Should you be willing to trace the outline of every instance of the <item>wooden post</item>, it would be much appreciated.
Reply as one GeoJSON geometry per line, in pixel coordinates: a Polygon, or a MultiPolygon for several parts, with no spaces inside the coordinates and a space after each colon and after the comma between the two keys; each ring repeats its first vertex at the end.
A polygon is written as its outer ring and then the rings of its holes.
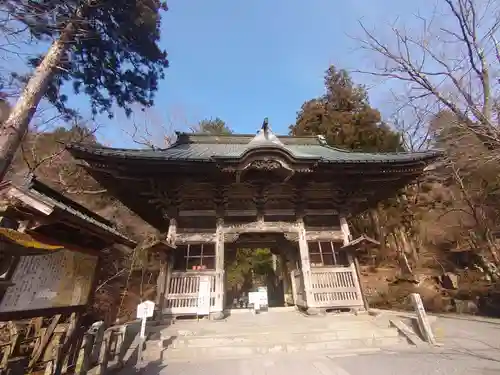
{"type": "Polygon", "coordinates": [[[339,219],[340,221],[341,230],[343,234],[344,238],[343,240],[344,244],[344,246],[348,244],[351,240],[352,238],[346,218],[341,216],[339,219]]]}
{"type": "Polygon", "coordinates": [[[99,375],[104,375],[107,373],[108,365],[110,359],[110,355],[113,339],[113,332],[110,328],[105,334],[104,343],[105,343],[104,350],[101,363],[99,365],[99,369],[98,371],[99,375]]]}
{"type": "Polygon", "coordinates": [[[310,264],[309,251],[307,242],[306,237],[306,232],[303,220],[302,218],[297,219],[298,231],[298,240],[299,250],[301,261],[301,269],[304,282],[304,286],[306,297],[306,304],[308,309],[314,305],[314,300],[312,288],[311,275],[311,269],[310,264]]]}
{"type": "Polygon", "coordinates": [[[157,319],[160,323],[162,320],[164,307],[165,297],[167,286],[168,261],[167,260],[168,258],[166,252],[160,250],[160,270],[159,275],[157,281],[157,294],[156,298],[157,314],[157,319]]]}
{"type": "Polygon", "coordinates": [[[287,264],[287,260],[286,255],[283,249],[281,247],[280,252],[280,266],[282,277],[283,282],[283,286],[284,302],[285,306],[288,306],[287,297],[289,295],[288,291],[290,287],[289,276],[289,274],[287,264]]]}
{"type": "Polygon", "coordinates": [[[167,271],[165,285],[164,305],[163,308],[169,307],[167,306],[166,306],[169,290],[170,292],[170,283],[172,275],[175,257],[175,255],[170,254],[167,259],[167,271]]]}
{"type": "Polygon", "coordinates": [[[75,369],[75,374],[80,375],[86,375],[90,369],[91,365],[91,360],[92,352],[94,341],[94,335],[90,334],[91,333],[86,333],[83,338],[83,347],[80,351],[78,357],[75,369]]]}
{"type": "Polygon", "coordinates": [[[18,357],[9,359],[9,360],[4,371],[5,375],[22,375],[26,374],[26,369],[28,366],[28,361],[29,359],[25,356],[23,357],[18,357]]]}
{"type": "Polygon", "coordinates": [[[212,318],[217,320],[223,318],[224,304],[225,291],[224,274],[224,244],[223,219],[219,217],[217,220],[216,228],[215,251],[216,260],[215,261],[216,275],[215,282],[216,300],[216,304],[213,311],[212,318]]]}
{"type": "Polygon", "coordinates": [[[168,229],[166,242],[171,245],[175,245],[177,232],[177,222],[176,218],[171,217],[169,223],[169,227],[168,229]]]}
{"type": "MultiPolygon", "coordinates": [[[[361,281],[361,277],[359,263],[356,254],[348,254],[348,258],[351,270],[352,270],[354,278],[354,282],[361,295],[362,300],[364,309],[368,312],[369,307],[367,299],[361,281]]],[[[341,216],[340,221],[341,230],[343,234],[343,240],[344,246],[348,244],[352,239],[352,236],[346,218],[341,216]]]]}
{"type": "Polygon", "coordinates": [[[367,298],[361,280],[360,265],[357,257],[355,253],[354,255],[349,255],[352,260],[351,267],[354,267],[354,270],[356,275],[357,287],[359,288],[363,302],[364,308],[367,312],[369,310],[369,306],[367,298]]]}
{"type": "Polygon", "coordinates": [[[437,345],[436,341],[429,322],[420,296],[418,293],[412,293],[410,296],[412,303],[414,309],[417,316],[417,320],[420,331],[425,341],[432,345],[437,345]]]}
{"type": "Polygon", "coordinates": [[[28,365],[29,369],[32,369],[36,363],[44,353],[50,341],[58,323],[61,318],[61,314],[56,314],[52,319],[47,329],[41,339],[40,343],[37,348],[33,353],[30,360],[28,365]]]}

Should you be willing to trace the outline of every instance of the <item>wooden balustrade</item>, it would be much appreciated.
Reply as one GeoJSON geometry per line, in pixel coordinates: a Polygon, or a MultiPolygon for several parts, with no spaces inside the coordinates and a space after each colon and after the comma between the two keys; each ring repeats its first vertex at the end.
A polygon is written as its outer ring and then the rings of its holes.
{"type": "Polygon", "coordinates": [[[201,277],[208,276],[210,280],[210,310],[212,311],[217,305],[218,300],[223,297],[223,291],[217,291],[217,285],[224,285],[217,281],[224,276],[223,272],[209,271],[188,271],[186,272],[172,272],[167,293],[165,297],[166,301],[163,313],[171,315],[196,315],[198,312],[198,304],[200,281],[201,277]]]}
{"type": "Polygon", "coordinates": [[[316,268],[312,268],[310,272],[304,273],[298,269],[291,272],[292,287],[295,304],[300,307],[331,308],[352,307],[363,306],[363,301],[361,292],[356,277],[355,271],[350,267],[320,267],[316,268]],[[310,277],[311,281],[312,290],[310,294],[312,298],[307,299],[303,278],[310,277]]]}
{"type": "Polygon", "coordinates": [[[361,292],[356,281],[356,275],[351,267],[322,267],[311,269],[311,280],[313,301],[308,302],[309,307],[345,307],[362,306],[363,302],[361,292]]]}

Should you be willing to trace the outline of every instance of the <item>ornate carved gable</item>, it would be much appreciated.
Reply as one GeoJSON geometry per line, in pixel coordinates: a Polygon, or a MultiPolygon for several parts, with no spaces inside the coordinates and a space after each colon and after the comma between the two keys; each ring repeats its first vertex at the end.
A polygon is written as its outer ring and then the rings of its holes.
{"type": "Polygon", "coordinates": [[[248,142],[248,147],[242,154],[232,156],[216,157],[219,167],[223,172],[234,173],[237,182],[253,182],[259,180],[277,182],[286,182],[297,173],[311,173],[317,165],[319,158],[315,157],[305,158],[298,160],[285,146],[271,130],[268,126],[266,118],[261,129],[254,138],[248,142]]]}

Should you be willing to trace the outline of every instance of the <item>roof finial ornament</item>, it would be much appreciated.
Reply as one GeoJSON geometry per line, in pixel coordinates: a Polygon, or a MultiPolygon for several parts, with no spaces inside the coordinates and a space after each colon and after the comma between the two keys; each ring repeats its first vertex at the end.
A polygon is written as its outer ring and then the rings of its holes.
{"type": "Polygon", "coordinates": [[[269,126],[268,119],[267,117],[263,119],[262,129],[265,135],[267,135],[269,130],[269,126]]]}

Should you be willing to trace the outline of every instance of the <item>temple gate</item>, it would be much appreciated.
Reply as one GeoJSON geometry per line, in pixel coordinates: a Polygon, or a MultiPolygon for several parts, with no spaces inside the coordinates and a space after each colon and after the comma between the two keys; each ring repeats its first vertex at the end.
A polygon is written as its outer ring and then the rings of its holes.
{"type": "Polygon", "coordinates": [[[232,246],[245,236],[274,237],[272,249],[280,257],[281,274],[285,291],[291,288],[294,304],[309,311],[337,308],[362,309],[366,307],[360,285],[356,251],[363,245],[376,242],[365,237],[352,240],[347,222],[349,216],[358,214],[394,194],[421,174],[426,166],[440,155],[436,152],[379,154],[352,152],[328,146],[322,137],[275,136],[265,122],[257,135],[215,135],[179,133],[176,143],[166,149],[152,150],[127,150],[76,144],[68,147],[73,156],[82,161],[94,178],[138,215],[165,234],[163,244],[175,250],[163,253],[164,271],[159,282],[159,292],[163,313],[177,315],[198,314],[200,305],[200,285],[209,283],[209,314],[215,318],[222,318],[225,307],[225,279],[224,260],[225,248],[232,246]]]}

